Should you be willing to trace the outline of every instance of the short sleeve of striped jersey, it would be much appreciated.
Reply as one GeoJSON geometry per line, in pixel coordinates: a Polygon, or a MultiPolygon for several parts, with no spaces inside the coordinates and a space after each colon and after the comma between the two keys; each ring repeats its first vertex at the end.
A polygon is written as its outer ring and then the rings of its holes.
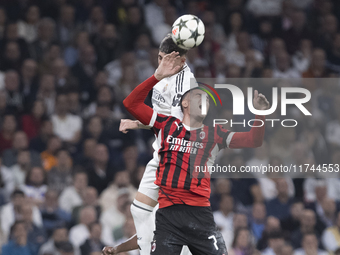
{"type": "Polygon", "coordinates": [[[230,143],[235,132],[232,132],[226,129],[225,129],[220,125],[216,125],[215,129],[215,142],[219,144],[220,145],[219,148],[222,149],[227,147],[229,148],[230,143]]]}
{"type": "Polygon", "coordinates": [[[159,114],[155,111],[153,111],[153,114],[149,124],[152,128],[152,129],[157,136],[159,132],[159,131],[166,123],[169,118],[170,117],[162,114],[159,114]]]}

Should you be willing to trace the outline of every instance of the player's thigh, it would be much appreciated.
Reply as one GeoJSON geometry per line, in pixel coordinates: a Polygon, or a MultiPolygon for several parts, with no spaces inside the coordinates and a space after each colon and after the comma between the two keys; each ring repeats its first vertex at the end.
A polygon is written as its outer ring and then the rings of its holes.
{"type": "MultiPolygon", "coordinates": [[[[139,187],[138,192],[141,193],[155,201],[159,200],[158,199],[158,195],[159,187],[156,185],[154,183],[156,179],[156,173],[158,166],[158,160],[153,158],[147,165],[141,181],[139,187]]],[[[144,201],[139,201],[142,202],[144,201]]]]}
{"type": "Polygon", "coordinates": [[[196,238],[190,242],[190,245],[188,245],[189,249],[192,253],[192,254],[199,255],[227,255],[227,251],[225,243],[221,233],[216,229],[216,231],[211,232],[204,235],[201,235],[200,238],[196,238]]]}
{"type": "Polygon", "coordinates": [[[192,216],[193,222],[191,222],[191,226],[195,224],[195,228],[193,230],[192,228],[188,229],[188,246],[191,252],[196,255],[220,255],[227,254],[226,247],[224,240],[214,221],[213,215],[211,209],[212,208],[205,207],[203,208],[198,208],[192,216]]]}
{"type": "Polygon", "coordinates": [[[182,242],[178,240],[177,236],[173,235],[173,234],[166,231],[158,231],[156,230],[154,235],[154,239],[152,243],[151,244],[151,255],[180,255],[182,250],[183,244],[182,242]]]}

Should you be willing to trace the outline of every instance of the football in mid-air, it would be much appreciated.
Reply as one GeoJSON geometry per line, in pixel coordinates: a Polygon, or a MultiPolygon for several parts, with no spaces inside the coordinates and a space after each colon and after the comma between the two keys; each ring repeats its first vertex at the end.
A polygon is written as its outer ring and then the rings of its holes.
{"type": "Polygon", "coordinates": [[[204,38],[205,29],[204,24],[198,17],[193,15],[188,14],[180,17],[173,23],[172,28],[172,39],[180,48],[188,50],[201,44],[204,38]]]}

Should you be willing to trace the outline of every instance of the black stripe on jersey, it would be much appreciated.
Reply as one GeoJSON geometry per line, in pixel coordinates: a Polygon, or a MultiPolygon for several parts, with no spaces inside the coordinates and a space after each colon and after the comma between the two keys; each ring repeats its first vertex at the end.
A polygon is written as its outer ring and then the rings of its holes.
{"type": "Polygon", "coordinates": [[[184,75],[184,71],[182,71],[182,75],[181,86],[181,92],[183,92],[183,85],[184,75]]]}
{"type": "Polygon", "coordinates": [[[178,89],[177,90],[178,85],[178,74],[176,77],[176,82],[175,91],[177,95],[178,89]]]}
{"type": "Polygon", "coordinates": [[[226,133],[222,131],[220,126],[218,124],[216,131],[217,129],[217,134],[218,136],[223,138],[222,144],[217,145],[219,146],[219,149],[226,148],[227,146],[226,141],[228,137],[231,132],[231,131],[228,130],[226,133]]]}
{"type": "MultiPolygon", "coordinates": [[[[155,122],[161,123],[166,121],[169,117],[170,116],[163,116],[157,115],[155,122]]],[[[156,135],[158,135],[160,129],[156,128],[157,127],[152,127],[156,135]]]]}
{"type": "MultiPolygon", "coordinates": [[[[192,172],[194,169],[196,158],[198,154],[198,153],[194,154],[191,154],[189,157],[189,166],[185,180],[184,189],[189,190],[190,190],[191,183],[193,178],[192,173],[192,172]]],[[[195,133],[196,135],[196,139],[195,137],[194,142],[199,142],[201,139],[199,137],[198,131],[196,131],[195,133]]],[[[193,138],[191,137],[192,139],[190,140],[193,140],[193,138]]]]}
{"type": "MultiPolygon", "coordinates": [[[[166,183],[167,179],[171,164],[170,165],[171,158],[171,154],[169,157],[165,157],[167,158],[167,162],[163,165],[165,165],[163,172],[161,183],[161,185],[166,186],[166,183]]],[[[173,124],[175,120],[178,120],[174,117],[172,117],[167,123],[165,127],[164,128],[164,138],[163,136],[164,141],[166,140],[170,132],[172,124],[173,124]]],[[[164,161],[165,156],[165,154],[162,158],[163,158],[164,161]]],[[[171,153],[169,151],[165,153],[171,153]]],[[[163,146],[165,146],[165,141],[164,144],[163,146]]],[[[165,162],[161,162],[162,164],[165,162]]]]}
{"type": "MultiPolygon", "coordinates": [[[[177,152],[177,156],[176,165],[174,172],[173,178],[172,181],[172,188],[177,188],[178,186],[178,182],[182,168],[183,162],[183,157],[185,153],[183,152],[177,152]]],[[[186,131],[184,138],[185,140],[190,141],[190,132],[188,131],[186,131]]],[[[187,172],[190,172],[190,167],[188,167],[187,172]]],[[[182,131],[183,129],[183,127],[179,129],[182,131]]]]}
{"type": "MultiPolygon", "coordinates": [[[[204,153],[201,159],[200,166],[204,166],[207,161],[207,160],[210,155],[210,151],[215,144],[214,141],[214,132],[215,132],[214,128],[210,127],[208,127],[208,131],[207,142],[205,145],[204,149],[204,153]],[[209,144],[210,144],[210,146],[206,146],[209,144]]],[[[198,181],[197,185],[198,187],[201,183],[202,178],[204,178],[204,173],[202,172],[201,171],[198,175],[198,181]]]]}

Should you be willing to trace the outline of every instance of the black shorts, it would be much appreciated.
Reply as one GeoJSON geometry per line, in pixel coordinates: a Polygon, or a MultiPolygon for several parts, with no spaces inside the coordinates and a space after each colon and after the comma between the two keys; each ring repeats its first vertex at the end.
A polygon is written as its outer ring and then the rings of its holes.
{"type": "Polygon", "coordinates": [[[217,229],[212,212],[210,207],[199,207],[184,205],[175,205],[168,207],[159,209],[156,213],[156,229],[154,233],[154,239],[151,245],[151,255],[180,255],[183,245],[187,245],[193,255],[227,255],[226,245],[221,234],[217,229]]]}

